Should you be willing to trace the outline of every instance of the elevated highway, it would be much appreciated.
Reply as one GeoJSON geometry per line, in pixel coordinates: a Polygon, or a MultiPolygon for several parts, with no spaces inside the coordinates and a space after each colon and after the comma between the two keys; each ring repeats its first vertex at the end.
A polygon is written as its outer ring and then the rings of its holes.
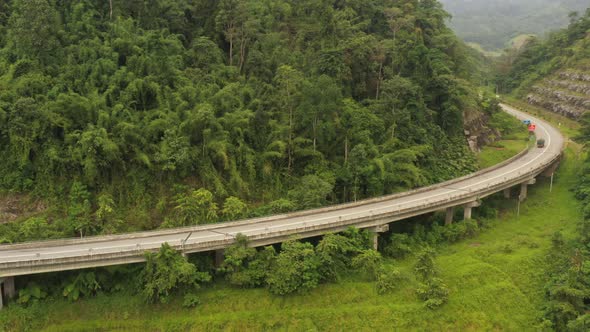
{"type": "Polygon", "coordinates": [[[386,231],[389,223],[435,211],[447,211],[447,222],[452,222],[454,208],[463,207],[467,219],[471,218],[471,210],[479,205],[480,200],[492,194],[518,186],[520,190],[520,199],[526,198],[527,186],[534,183],[537,176],[545,172],[553,172],[560,158],[565,140],[558,130],[546,122],[508,106],[501,105],[506,112],[520,119],[531,119],[537,126],[537,137],[547,140],[544,148],[532,148],[501,164],[479,172],[443,183],[399,194],[318,209],[248,220],[176,229],[151,231],[111,236],[100,236],[81,239],[68,239],[26,243],[0,246],[0,283],[15,276],[140,262],[144,261],[144,252],[158,250],[164,242],[184,253],[191,253],[220,250],[231,245],[239,233],[246,235],[254,247],[282,242],[293,237],[303,238],[341,231],[351,226],[372,230],[376,233],[386,231]]]}

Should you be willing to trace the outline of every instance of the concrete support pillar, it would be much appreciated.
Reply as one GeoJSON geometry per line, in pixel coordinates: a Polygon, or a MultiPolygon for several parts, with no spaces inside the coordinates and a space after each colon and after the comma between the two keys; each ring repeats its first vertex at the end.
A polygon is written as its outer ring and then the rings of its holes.
{"type": "Polygon", "coordinates": [[[503,195],[504,193],[504,198],[508,199],[511,198],[511,188],[506,188],[505,190],[504,188],[503,195]]]}
{"type": "Polygon", "coordinates": [[[4,299],[10,299],[15,297],[16,293],[15,285],[14,281],[14,277],[9,277],[7,278],[0,278],[0,309],[4,308],[3,307],[3,303],[4,299]]]}
{"type": "Polygon", "coordinates": [[[218,268],[223,264],[224,260],[224,249],[218,249],[220,250],[215,250],[215,267],[218,268]]]}
{"type": "Polygon", "coordinates": [[[369,229],[372,232],[373,236],[373,248],[374,250],[378,250],[378,242],[379,234],[382,233],[387,232],[389,229],[389,225],[387,224],[383,225],[381,225],[373,227],[369,229]]]}
{"type": "Polygon", "coordinates": [[[454,207],[450,207],[446,209],[445,224],[446,226],[451,225],[453,221],[454,215],[455,210],[454,207]]]}
{"type": "Polygon", "coordinates": [[[478,201],[473,201],[475,202],[467,203],[464,207],[464,220],[468,220],[472,219],[472,209],[476,207],[478,207],[482,204],[478,201]]]}
{"type": "Polygon", "coordinates": [[[528,195],[528,186],[536,183],[536,179],[532,178],[534,179],[527,180],[526,182],[521,183],[521,189],[519,197],[520,202],[525,201],[528,195]]]}
{"type": "Polygon", "coordinates": [[[6,298],[11,299],[15,297],[16,296],[16,292],[15,283],[14,277],[9,277],[4,279],[4,294],[6,298]]]}
{"type": "Polygon", "coordinates": [[[527,198],[528,194],[528,183],[522,183],[520,192],[519,199],[521,202],[525,200],[527,198]]]}
{"type": "Polygon", "coordinates": [[[472,207],[468,206],[465,206],[464,209],[464,220],[468,220],[472,219],[472,207]]]}

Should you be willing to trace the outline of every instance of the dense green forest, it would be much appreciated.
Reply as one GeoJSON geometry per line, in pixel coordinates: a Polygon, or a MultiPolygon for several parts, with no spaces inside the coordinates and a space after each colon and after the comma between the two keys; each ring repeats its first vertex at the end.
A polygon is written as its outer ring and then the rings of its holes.
{"type": "Polygon", "coordinates": [[[212,222],[320,206],[395,192],[444,180],[473,171],[477,164],[463,137],[463,112],[491,111],[495,105],[479,95],[472,82],[481,82],[478,58],[444,25],[449,16],[435,0],[308,1],[234,0],[67,1],[49,0],[1,0],[0,9],[0,189],[6,193],[27,193],[46,202],[49,211],[29,220],[25,231],[12,224],[3,225],[2,239],[6,242],[35,238],[99,234],[212,222]]]}
{"type": "Polygon", "coordinates": [[[496,0],[492,1],[486,0],[441,0],[446,10],[452,14],[451,26],[461,38],[468,42],[479,44],[486,50],[501,50],[507,47],[511,39],[523,34],[533,34],[543,38],[546,33],[567,26],[571,12],[583,12],[589,5],[587,0],[496,0]]]}

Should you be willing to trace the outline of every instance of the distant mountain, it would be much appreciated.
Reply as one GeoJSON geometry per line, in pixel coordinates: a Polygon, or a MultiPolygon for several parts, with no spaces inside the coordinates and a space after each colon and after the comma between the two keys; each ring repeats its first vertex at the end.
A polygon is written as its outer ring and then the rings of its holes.
{"type": "Polygon", "coordinates": [[[501,49],[507,46],[511,39],[522,34],[535,34],[541,36],[549,31],[564,27],[569,23],[569,13],[576,10],[582,14],[590,5],[590,0],[460,0],[440,0],[447,11],[453,15],[451,25],[460,37],[466,41],[480,44],[484,49],[491,50],[501,49]]]}

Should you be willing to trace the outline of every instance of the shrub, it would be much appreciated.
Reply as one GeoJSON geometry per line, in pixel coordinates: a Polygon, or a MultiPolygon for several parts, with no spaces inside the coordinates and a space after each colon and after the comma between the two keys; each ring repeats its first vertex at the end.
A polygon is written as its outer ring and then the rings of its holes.
{"type": "Polygon", "coordinates": [[[13,67],[13,71],[12,78],[15,79],[20,77],[30,72],[34,71],[35,67],[35,64],[30,60],[25,59],[21,59],[16,62],[13,67]]]}
{"type": "Polygon", "coordinates": [[[336,277],[338,272],[341,272],[351,267],[353,258],[364,251],[370,248],[369,241],[368,232],[359,230],[355,228],[351,228],[344,232],[339,234],[329,234],[323,237],[316,248],[317,253],[322,256],[323,260],[327,263],[321,268],[325,270],[324,274],[336,277]]]}
{"type": "Polygon", "coordinates": [[[52,236],[52,231],[50,226],[45,218],[34,217],[29,219],[28,219],[20,225],[19,232],[19,239],[23,241],[37,240],[52,236]]]}
{"type": "Polygon", "coordinates": [[[320,272],[320,268],[322,264],[322,260],[316,253],[312,244],[293,241],[287,241],[282,244],[280,253],[274,262],[266,281],[271,292],[278,295],[284,295],[296,292],[306,292],[316,287],[323,278],[320,272]]]}
{"type": "Polygon", "coordinates": [[[248,207],[243,201],[236,197],[231,196],[227,198],[224,203],[222,211],[223,216],[228,220],[236,220],[245,217],[248,207]]]}
{"type": "Polygon", "coordinates": [[[478,222],[475,220],[466,220],[463,222],[465,225],[465,238],[470,238],[474,237],[478,235],[480,230],[478,222]]]}
{"type": "Polygon", "coordinates": [[[396,289],[402,279],[401,274],[398,270],[393,268],[387,267],[382,267],[379,271],[376,284],[377,292],[380,294],[390,293],[396,289]]]}
{"type": "Polygon", "coordinates": [[[95,295],[101,287],[96,279],[96,276],[94,272],[81,272],[72,280],[66,281],[62,294],[70,300],[74,301],[78,300],[80,296],[88,296],[95,295]]]}
{"type": "Polygon", "coordinates": [[[355,257],[353,258],[352,263],[353,268],[363,271],[366,274],[373,280],[377,279],[382,260],[381,254],[377,250],[368,249],[370,250],[365,250],[355,257]]]}
{"type": "Polygon", "coordinates": [[[434,260],[435,256],[435,252],[432,248],[428,247],[422,250],[418,255],[418,259],[415,267],[415,271],[420,279],[420,280],[425,281],[437,275],[437,269],[434,260]]]}
{"type": "Polygon", "coordinates": [[[552,242],[552,246],[557,249],[557,248],[561,248],[564,246],[565,242],[563,235],[560,231],[556,231],[558,232],[553,233],[551,240],[552,242]]]}
{"type": "Polygon", "coordinates": [[[467,232],[467,228],[465,224],[465,222],[458,222],[452,224],[445,227],[443,234],[445,240],[451,243],[454,243],[464,238],[467,232]]]}
{"type": "Polygon", "coordinates": [[[287,199],[279,199],[269,203],[269,204],[265,206],[263,210],[263,214],[271,214],[284,213],[292,211],[296,209],[297,208],[296,204],[292,201],[287,199]]]}
{"type": "Polygon", "coordinates": [[[261,250],[248,247],[248,239],[242,234],[236,235],[236,243],[225,250],[225,260],[219,271],[226,273],[226,277],[232,285],[247,287],[254,287],[261,286],[264,282],[273,263],[276,257],[276,253],[272,245],[261,250]]]}
{"type": "Polygon", "coordinates": [[[393,233],[390,238],[390,243],[385,247],[384,251],[386,255],[392,257],[400,259],[403,258],[412,253],[412,246],[414,242],[412,238],[406,234],[393,233]]]}
{"type": "Polygon", "coordinates": [[[435,309],[441,306],[447,302],[449,293],[449,289],[443,282],[440,278],[433,278],[425,283],[420,284],[416,291],[418,296],[421,300],[425,302],[425,306],[430,309],[435,309]]]}
{"type": "Polygon", "coordinates": [[[586,312],[586,314],[579,316],[574,320],[571,320],[567,325],[568,331],[575,332],[585,332],[590,330],[590,314],[586,312]]]}
{"type": "Polygon", "coordinates": [[[31,282],[24,288],[19,291],[19,296],[17,300],[17,303],[25,305],[26,304],[37,302],[47,296],[47,294],[38,284],[31,282]]]}
{"type": "Polygon", "coordinates": [[[188,308],[192,308],[198,306],[201,302],[199,298],[196,294],[193,293],[189,293],[185,295],[183,301],[183,307],[188,308]]]}
{"type": "Polygon", "coordinates": [[[258,287],[263,286],[277,257],[274,247],[268,246],[261,250],[258,250],[252,261],[250,261],[244,269],[231,275],[229,280],[232,285],[238,285],[244,287],[258,287]]]}
{"type": "Polygon", "coordinates": [[[146,253],[146,264],[141,277],[144,286],[143,295],[148,302],[157,302],[166,303],[170,294],[174,291],[183,287],[192,288],[198,288],[198,282],[210,281],[211,277],[208,273],[198,272],[195,265],[191,263],[178,252],[173,249],[165,242],[157,253],[146,253]]]}

